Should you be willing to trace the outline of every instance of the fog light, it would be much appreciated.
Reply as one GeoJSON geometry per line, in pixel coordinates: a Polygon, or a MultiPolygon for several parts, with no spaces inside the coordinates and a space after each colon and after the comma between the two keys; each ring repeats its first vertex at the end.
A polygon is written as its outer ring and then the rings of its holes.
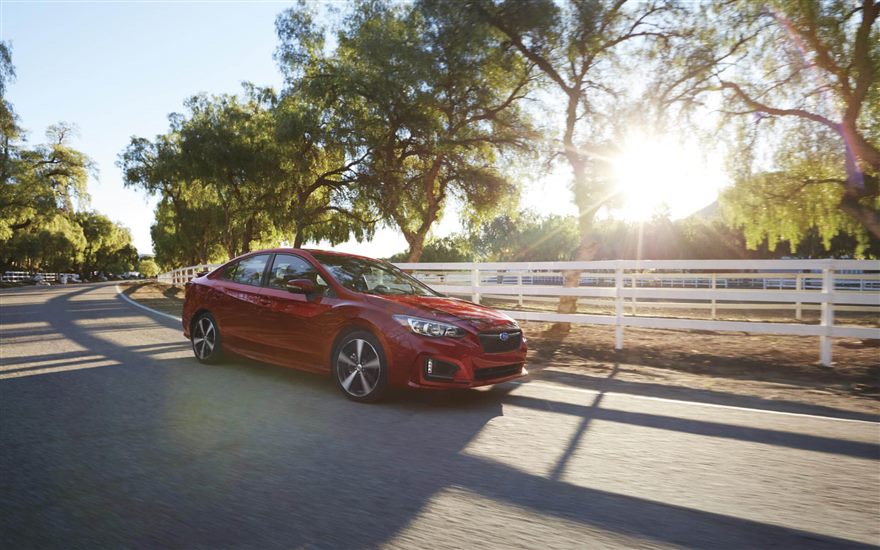
{"type": "Polygon", "coordinates": [[[445,361],[432,358],[426,358],[424,362],[424,375],[426,379],[433,380],[453,380],[458,369],[456,365],[445,361]]]}

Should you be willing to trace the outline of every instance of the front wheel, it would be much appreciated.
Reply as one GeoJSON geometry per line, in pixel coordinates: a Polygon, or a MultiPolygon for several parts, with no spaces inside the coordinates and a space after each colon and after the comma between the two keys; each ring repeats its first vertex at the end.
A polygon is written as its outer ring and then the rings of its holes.
{"type": "Polygon", "coordinates": [[[333,374],[337,385],[346,397],[352,400],[362,402],[375,402],[384,396],[387,384],[387,362],[382,348],[377,339],[370,333],[366,331],[355,331],[344,336],[337,345],[333,354],[333,374]]]}
{"type": "Polygon", "coordinates": [[[192,337],[192,345],[194,353],[198,361],[209,365],[217,362],[222,358],[221,341],[221,336],[215,320],[209,313],[204,313],[195,320],[191,333],[192,337]]]}

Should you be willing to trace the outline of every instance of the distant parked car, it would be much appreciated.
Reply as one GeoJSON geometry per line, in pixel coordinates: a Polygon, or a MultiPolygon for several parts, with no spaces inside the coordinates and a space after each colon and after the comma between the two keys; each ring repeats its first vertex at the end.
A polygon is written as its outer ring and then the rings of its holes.
{"type": "Polygon", "coordinates": [[[267,362],[330,375],[345,396],[356,401],[375,401],[390,387],[449,389],[490,385],[524,376],[527,346],[520,328],[512,318],[488,307],[442,295],[387,262],[341,253],[282,248],[250,253],[188,283],[182,319],[184,334],[191,339],[194,353],[199,362],[214,363],[225,351],[267,362]]]}

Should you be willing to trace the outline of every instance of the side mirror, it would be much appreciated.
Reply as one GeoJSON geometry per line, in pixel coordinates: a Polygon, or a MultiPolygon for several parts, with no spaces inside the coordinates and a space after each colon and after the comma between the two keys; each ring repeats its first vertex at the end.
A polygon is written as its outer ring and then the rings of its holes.
{"type": "Polygon", "coordinates": [[[286,283],[286,289],[290,292],[295,293],[299,293],[308,295],[316,293],[317,287],[313,281],[306,279],[296,279],[290,280],[286,283]]]}

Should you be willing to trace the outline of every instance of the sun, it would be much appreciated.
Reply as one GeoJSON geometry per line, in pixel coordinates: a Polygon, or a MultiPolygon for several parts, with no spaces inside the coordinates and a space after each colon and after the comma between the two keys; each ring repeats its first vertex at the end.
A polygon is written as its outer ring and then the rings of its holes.
{"type": "Polygon", "coordinates": [[[672,220],[685,217],[716,200],[719,191],[726,181],[720,156],[715,149],[702,150],[694,140],[680,140],[669,137],[650,136],[643,133],[632,133],[624,140],[620,153],[611,159],[612,176],[614,185],[621,199],[618,208],[610,209],[611,215],[633,221],[648,220],[659,211],[667,209],[672,220]]]}

